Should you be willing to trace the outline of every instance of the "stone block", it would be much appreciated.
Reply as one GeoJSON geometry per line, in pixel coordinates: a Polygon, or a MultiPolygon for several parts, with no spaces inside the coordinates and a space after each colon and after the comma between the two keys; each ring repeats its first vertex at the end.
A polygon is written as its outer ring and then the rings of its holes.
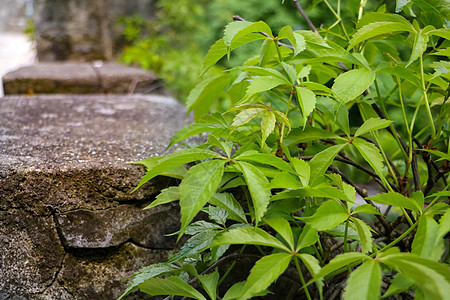
{"type": "Polygon", "coordinates": [[[161,92],[162,88],[161,84],[157,79],[155,75],[142,69],[134,67],[129,67],[115,63],[84,63],[62,62],[55,62],[51,63],[41,63],[30,66],[22,67],[5,75],[3,78],[4,95],[25,94],[94,94],[103,93],[107,94],[150,93],[161,92]]]}
{"type": "MultiPolygon", "coordinates": [[[[144,169],[126,163],[151,156],[163,154],[172,135],[188,122],[185,118],[185,109],[174,99],[162,96],[124,95],[42,95],[33,97],[21,96],[7,96],[0,99],[0,299],[113,299],[119,296],[126,286],[126,282],[119,279],[129,276],[140,267],[165,260],[175,246],[173,238],[163,235],[177,230],[179,219],[178,209],[171,204],[148,210],[141,209],[153,200],[160,189],[177,183],[166,177],[157,177],[135,193],[130,193],[140,180],[144,169]]],[[[145,299],[146,295],[134,294],[128,299],[145,299]]]]}

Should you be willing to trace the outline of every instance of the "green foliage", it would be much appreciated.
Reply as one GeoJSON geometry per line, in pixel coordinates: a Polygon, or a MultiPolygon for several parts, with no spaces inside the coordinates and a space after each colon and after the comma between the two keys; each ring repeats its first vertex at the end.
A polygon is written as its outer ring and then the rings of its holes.
{"type": "Polygon", "coordinates": [[[138,289],[152,295],[171,295],[202,299],[247,299],[265,295],[277,288],[273,284],[288,271],[298,273],[297,298],[330,299],[334,290],[345,287],[344,299],[379,299],[401,294],[426,299],[447,299],[450,292],[449,243],[448,234],[450,230],[449,181],[450,118],[448,49],[450,45],[450,30],[443,26],[449,15],[443,1],[397,1],[396,7],[364,5],[365,1],[341,1],[351,9],[341,14],[340,6],[324,1],[313,1],[312,5],[331,12],[336,21],[320,29],[318,33],[280,25],[276,30],[264,22],[233,22],[226,26],[223,37],[212,46],[201,67],[205,71],[248,44],[257,46],[259,55],[214,76],[206,75],[188,96],[187,106],[198,122],[182,129],[172,138],[169,147],[197,134],[210,132],[202,145],[136,163],[146,167],[147,172],[137,187],[159,175],[181,178],[180,186],[165,188],[148,208],[179,200],[182,215],[179,236],[190,236],[179,252],[166,263],[150,266],[136,273],[124,295],[138,289]],[[364,177],[379,185],[380,192],[370,197],[360,183],[364,177]],[[235,261],[250,257],[254,264],[248,271],[235,261]],[[239,282],[232,275],[235,271],[247,274],[247,280],[239,282]],[[220,114],[215,105],[217,98],[225,99],[220,114]],[[356,202],[356,193],[363,198],[364,204],[356,202]],[[200,211],[204,213],[201,220],[193,221],[200,211]],[[223,289],[224,279],[231,288],[223,289]],[[382,206],[390,207],[384,212],[379,211],[382,206]],[[388,13],[389,9],[396,10],[397,14],[388,13]],[[183,166],[192,163],[188,170],[183,166]]]}

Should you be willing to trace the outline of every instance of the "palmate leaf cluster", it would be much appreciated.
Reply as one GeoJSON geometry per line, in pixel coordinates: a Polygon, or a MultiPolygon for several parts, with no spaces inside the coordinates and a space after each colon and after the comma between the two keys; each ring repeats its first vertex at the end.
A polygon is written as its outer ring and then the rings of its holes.
{"type": "Polygon", "coordinates": [[[215,77],[206,78],[191,91],[187,103],[188,111],[194,113],[195,123],[182,129],[172,138],[169,147],[197,134],[208,133],[205,143],[159,157],[153,157],[136,163],[146,167],[147,171],[136,189],[159,174],[181,179],[180,185],[166,188],[146,209],[178,200],[181,211],[181,227],[177,237],[190,236],[180,250],[165,263],[149,266],[136,273],[123,296],[137,289],[152,295],[169,295],[200,299],[249,299],[270,293],[272,284],[289,269],[297,271],[298,296],[309,299],[331,299],[339,296],[333,294],[332,283],[343,289],[343,299],[379,299],[401,294],[421,299],[446,299],[450,293],[449,242],[450,220],[449,195],[449,133],[450,30],[444,26],[450,16],[445,1],[434,0],[432,5],[424,1],[397,1],[396,14],[386,12],[385,5],[378,5],[377,11],[365,13],[363,0],[354,25],[342,23],[339,10],[325,1],[313,1],[335,12],[336,23],[318,33],[284,27],[277,34],[264,22],[235,21],[226,26],[223,37],[212,46],[203,63],[204,72],[225,57],[232,57],[233,50],[257,40],[263,40],[259,56],[250,58],[245,64],[226,71],[215,77]],[[246,281],[235,282],[227,291],[220,288],[238,266],[235,261],[251,256],[255,262],[251,270],[238,270],[248,274],[246,281]],[[352,175],[355,168],[378,185],[380,193],[370,196],[352,175]],[[223,113],[209,113],[210,107],[224,90],[228,94],[229,108],[223,113]],[[401,110],[401,120],[390,119],[389,108],[395,106],[401,110]],[[364,199],[364,204],[354,202],[358,195],[364,199]],[[425,125],[418,128],[419,118],[425,119],[425,125]],[[194,221],[200,212],[207,217],[194,221]],[[360,121],[355,126],[355,112],[360,121]],[[389,207],[381,213],[380,206],[389,207]]]}

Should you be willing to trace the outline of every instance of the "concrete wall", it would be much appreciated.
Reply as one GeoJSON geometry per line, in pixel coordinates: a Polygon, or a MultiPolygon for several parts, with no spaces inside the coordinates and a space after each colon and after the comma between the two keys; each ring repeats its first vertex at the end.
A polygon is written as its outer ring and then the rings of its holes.
{"type": "Polygon", "coordinates": [[[69,60],[78,61],[109,60],[120,51],[123,42],[121,37],[120,30],[116,22],[117,18],[121,16],[139,15],[145,18],[152,18],[155,0],[34,0],[34,15],[36,34],[37,51],[39,61],[54,61],[69,60]]]}

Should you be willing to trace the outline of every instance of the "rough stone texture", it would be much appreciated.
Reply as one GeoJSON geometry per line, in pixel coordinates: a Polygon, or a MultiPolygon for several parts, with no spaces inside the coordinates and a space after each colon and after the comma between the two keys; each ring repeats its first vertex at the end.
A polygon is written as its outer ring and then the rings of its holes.
{"type": "Polygon", "coordinates": [[[91,211],[87,210],[78,210],[56,215],[56,219],[60,230],[63,243],[66,247],[73,248],[105,248],[118,246],[130,240],[137,244],[147,248],[158,249],[171,249],[174,245],[175,237],[168,238],[164,235],[179,230],[179,224],[176,218],[167,218],[167,214],[174,214],[172,206],[160,206],[150,210],[143,210],[142,208],[128,205],[121,205],[117,207],[104,210],[91,211]]]}
{"type": "Polygon", "coordinates": [[[37,51],[39,61],[51,61],[74,60],[79,61],[110,60],[112,56],[120,51],[123,45],[123,39],[120,33],[121,29],[117,24],[117,17],[137,15],[147,18],[153,17],[155,0],[135,0],[131,1],[117,0],[34,0],[34,19],[37,51]]]}
{"type": "Polygon", "coordinates": [[[51,63],[41,63],[31,66],[22,67],[3,76],[4,95],[23,94],[87,94],[106,93],[125,94],[129,93],[162,92],[161,85],[154,74],[139,68],[125,66],[115,63],[76,63],[66,62],[62,63],[55,62],[51,63]]]}
{"type": "MultiPolygon", "coordinates": [[[[140,210],[153,200],[155,195],[160,189],[175,183],[164,177],[157,178],[148,183],[146,188],[130,194],[133,187],[138,183],[144,171],[140,168],[125,163],[153,155],[162,154],[172,135],[185,124],[185,109],[173,99],[161,96],[44,95],[35,97],[8,96],[0,99],[0,299],[115,299],[125,289],[126,281],[119,280],[130,275],[140,267],[163,260],[175,245],[173,239],[163,236],[176,230],[179,218],[178,209],[170,205],[146,211],[140,210]]],[[[145,294],[133,294],[129,299],[145,299],[145,294]]]]}

